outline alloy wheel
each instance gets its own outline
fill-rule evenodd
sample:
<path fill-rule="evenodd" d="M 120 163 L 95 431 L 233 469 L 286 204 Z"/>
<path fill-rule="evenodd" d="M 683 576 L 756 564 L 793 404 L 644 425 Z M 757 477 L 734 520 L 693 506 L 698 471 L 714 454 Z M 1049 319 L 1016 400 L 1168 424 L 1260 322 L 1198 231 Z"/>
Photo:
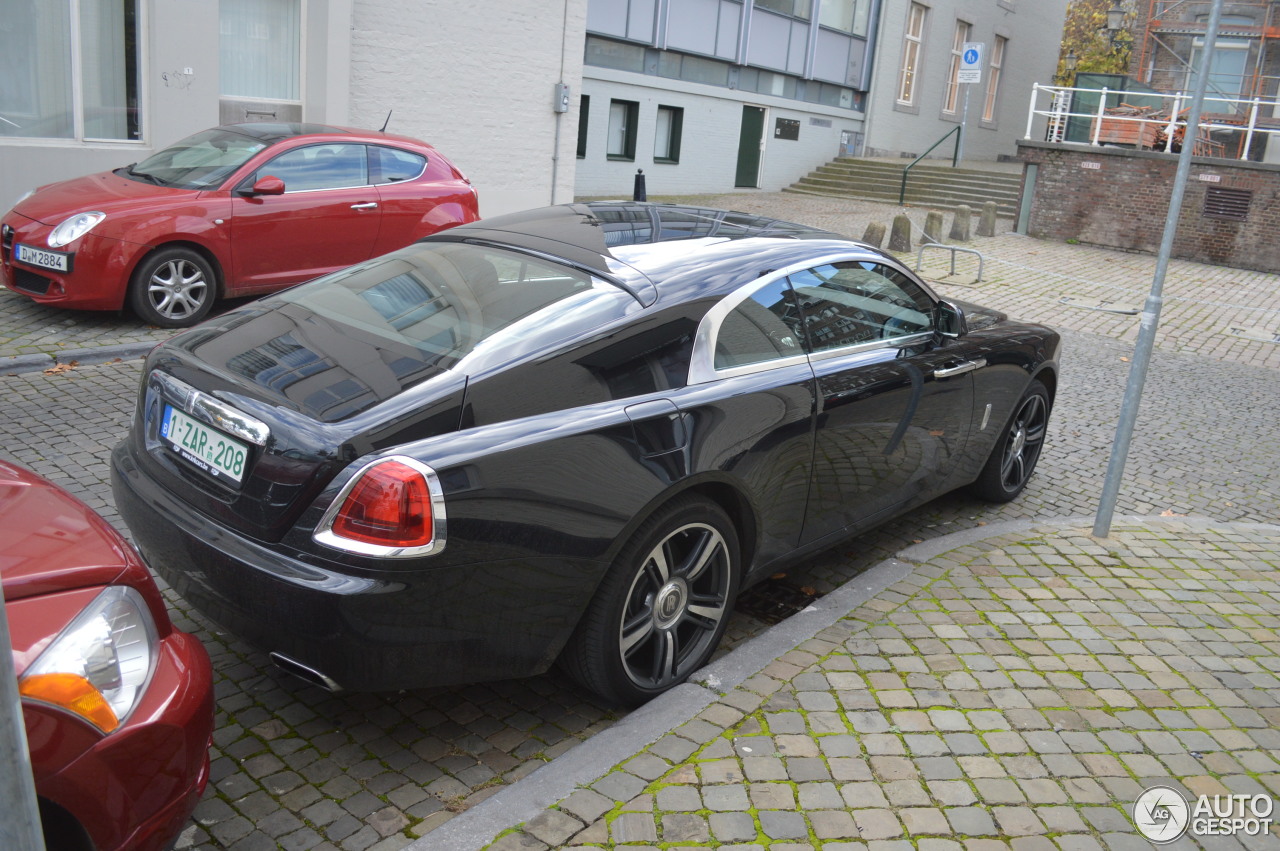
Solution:
<path fill-rule="evenodd" d="M 1024 485 L 1034 469 L 1044 442 L 1048 417 L 1048 409 L 1043 395 L 1033 394 L 1025 398 L 1010 425 L 1000 468 L 1000 482 L 1007 491 L 1017 491 Z"/>
<path fill-rule="evenodd" d="M 170 320 L 179 321 L 187 318 L 200 311 L 209 295 L 209 283 L 203 270 L 190 261 L 182 258 L 175 258 L 162 263 L 152 274 L 148 282 L 147 293 L 149 303 L 160 316 Z"/>
<path fill-rule="evenodd" d="M 721 624 L 728 615 L 732 565 L 728 548 L 721 533 L 708 524 L 692 523 L 675 529 L 647 554 L 628 590 L 618 634 L 618 648 L 626 675 L 635 685 L 647 689 L 662 689 L 682 680 L 705 658 L 709 646 L 718 641 Z"/>

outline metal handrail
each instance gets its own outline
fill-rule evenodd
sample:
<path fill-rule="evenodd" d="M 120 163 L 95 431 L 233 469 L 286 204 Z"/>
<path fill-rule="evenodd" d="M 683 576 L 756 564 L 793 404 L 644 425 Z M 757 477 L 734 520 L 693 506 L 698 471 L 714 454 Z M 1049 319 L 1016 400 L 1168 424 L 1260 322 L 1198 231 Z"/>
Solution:
<path fill-rule="evenodd" d="M 951 135 L 956 134 L 956 141 L 952 161 L 952 167 L 956 167 L 958 163 L 961 125 L 957 125 L 945 134 L 923 153 L 915 158 L 912 162 L 905 167 L 902 173 L 899 201 L 900 206 L 905 205 L 905 195 L 908 176 L 909 171 Z"/>
<path fill-rule="evenodd" d="M 1099 89 L 1043 85 L 1034 83 L 1024 139 L 1032 140 L 1036 117 L 1044 117 L 1052 126 L 1055 121 L 1064 124 L 1068 118 L 1087 118 L 1092 122 L 1088 144 L 1100 146 L 1103 121 L 1116 124 L 1158 125 L 1164 136 L 1163 150 L 1171 151 L 1175 130 L 1187 122 L 1183 115 L 1190 96 L 1183 92 L 1128 92 L 1112 90 L 1105 87 Z M 1220 104 L 1236 118 L 1226 122 L 1219 117 L 1224 113 L 1205 115 L 1199 123 L 1199 131 L 1233 131 L 1242 135 L 1239 145 L 1238 159 L 1247 160 L 1255 138 L 1262 136 L 1269 139 L 1280 139 L 1280 126 L 1272 119 L 1280 110 L 1280 99 L 1242 98 L 1206 96 L 1204 100 L 1206 107 L 1211 103 Z M 1052 102 L 1049 110 L 1037 109 L 1038 96 L 1042 92 L 1052 96 L 1076 93 L 1094 93 L 1100 95 L 1097 109 L 1090 112 L 1055 111 Z M 1165 111 L 1150 115 L 1129 115 L 1107 114 L 1108 98 L 1113 95 L 1130 95 L 1147 100 L 1160 100 L 1165 106 Z M 1192 134 L 1198 147 L 1205 138 L 1198 133 Z"/>

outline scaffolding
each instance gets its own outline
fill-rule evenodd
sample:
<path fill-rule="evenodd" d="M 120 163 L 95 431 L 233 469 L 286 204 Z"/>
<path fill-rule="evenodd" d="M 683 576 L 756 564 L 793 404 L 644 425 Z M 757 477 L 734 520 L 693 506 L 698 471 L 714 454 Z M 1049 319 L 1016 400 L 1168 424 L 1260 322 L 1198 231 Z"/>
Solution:
<path fill-rule="evenodd" d="M 1221 88 L 1210 95 L 1243 99 L 1275 97 L 1280 86 L 1280 22 L 1280 0 L 1231 0 L 1224 4 L 1217 45 L 1219 51 L 1229 47 L 1243 52 L 1234 54 L 1241 59 L 1239 73 L 1219 69 L 1210 72 L 1211 80 Z M 1193 72 L 1193 52 L 1202 47 L 1211 3 L 1207 0 L 1148 0 L 1149 6 L 1141 38 L 1137 64 L 1133 66 L 1139 80 L 1156 88 L 1170 91 L 1188 89 L 1187 81 Z M 1233 91 L 1220 90 L 1225 86 Z"/>

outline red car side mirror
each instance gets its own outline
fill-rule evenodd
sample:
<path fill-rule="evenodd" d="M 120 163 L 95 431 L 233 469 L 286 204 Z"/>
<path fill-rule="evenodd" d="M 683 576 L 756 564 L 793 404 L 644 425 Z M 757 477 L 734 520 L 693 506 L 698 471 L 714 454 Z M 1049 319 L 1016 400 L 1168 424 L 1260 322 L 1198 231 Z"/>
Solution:
<path fill-rule="evenodd" d="M 280 195 L 285 193 L 285 182 L 279 178 L 269 175 L 263 177 L 254 183 L 248 194 L 255 196 L 268 195 Z"/>

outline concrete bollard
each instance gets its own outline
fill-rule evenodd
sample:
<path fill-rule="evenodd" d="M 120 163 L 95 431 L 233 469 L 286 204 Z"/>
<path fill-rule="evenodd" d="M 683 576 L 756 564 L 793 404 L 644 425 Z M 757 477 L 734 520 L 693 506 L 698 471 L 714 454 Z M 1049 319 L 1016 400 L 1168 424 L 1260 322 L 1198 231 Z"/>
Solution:
<path fill-rule="evenodd" d="M 912 246 L 911 233 L 911 222 L 906 214 L 896 215 L 893 221 L 887 250 L 897 252 L 909 252 Z"/>
<path fill-rule="evenodd" d="M 927 213 L 923 231 L 922 243 L 942 243 L 941 234 L 943 223 L 943 215 L 940 211 L 932 210 Z"/>
<path fill-rule="evenodd" d="M 968 205 L 961 205 L 955 210 L 951 228 L 949 234 L 949 238 L 954 241 L 967 242 L 972 238 L 970 234 L 972 210 Z"/>
<path fill-rule="evenodd" d="M 996 203 L 992 201 L 987 201 L 983 206 L 979 221 L 977 232 L 978 236 L 990 237 L 996 235 L 997 208 Z"/>
<path fill-rule="evenodd" d="M 869 223 L 862 238 L 862 242 L 877 248 L 881 248 L 885 237 L 886 229 L 883 223 Z"/>

